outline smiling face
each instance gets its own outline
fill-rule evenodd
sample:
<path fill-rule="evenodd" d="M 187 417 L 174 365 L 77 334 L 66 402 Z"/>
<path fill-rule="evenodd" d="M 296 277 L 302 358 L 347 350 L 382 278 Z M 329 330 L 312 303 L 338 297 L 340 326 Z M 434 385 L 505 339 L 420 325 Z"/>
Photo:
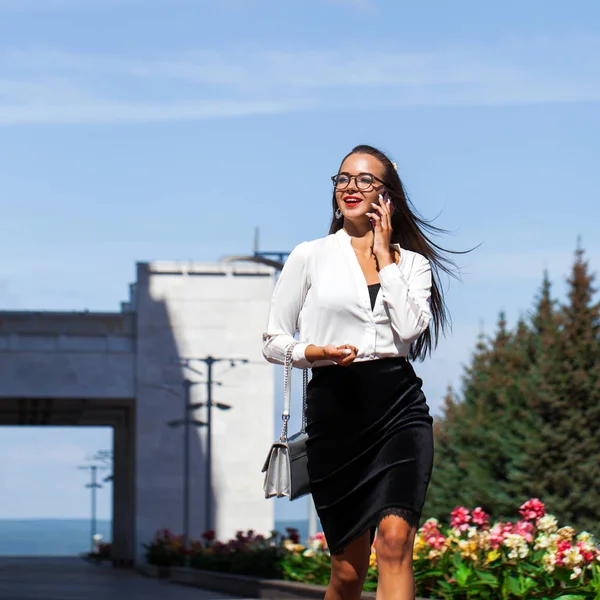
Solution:
<path fill-rule="evenodd" d="M 380 179 L 384 179 L 384 166 L 376 157 L 365 154 L 352 154 L 345 159 L 340 168 L 338 177 L 343 174 L 351 176 L 350 181 L 343 189 L 335 188 L 335 196 L 337 204 L 342 213 L 344 219 L 356 223 L 368 222 L 369 218 L 365 213 L 374 212 L 371 203 L 378 203 L 378 198 L 384 187 L 380 181 L 373 180 L 373 184 L 366 189 L 360 189 L 360 179 L 357 185 L 356 177 L 360 174 L 370 174 Z"/>

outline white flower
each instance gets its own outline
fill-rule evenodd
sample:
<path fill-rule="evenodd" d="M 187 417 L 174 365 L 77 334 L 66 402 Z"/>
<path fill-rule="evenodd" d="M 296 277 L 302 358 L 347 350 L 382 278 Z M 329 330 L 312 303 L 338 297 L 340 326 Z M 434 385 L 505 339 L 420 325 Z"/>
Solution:
<path fill-rule="evenodd" d="M 398 167 L 397 163 L 393 162 L 391 162 L 392 165 L 395 171 L 398 171 Z"/>
<path fill-rule="evenodd" d="M 472 526 L 468 528 L 467 535 L 468 538 L 472 538 L 476 536 L 478 533 L 478 531 L 476 527 Z"/>
<path fill-rule="evenodd" d="M 557 531 L 558 527 L 557 528 L 558 523 L 557 518 L 550 514 L 548 514 L 538 519 L 537 523 L 537 527 L 539 531 L 546 533 L 553 533 Z"/>
<path fill-rule="evenodd" d="M 542 549 L 546 549 L 554 546 L 558 540 L 558 536 L 554 533 L 549 535 L 541 534 L 536 538 L 534 548 L 536 550 Z"/>
<path fill-rule="evenodd" d="M 543 556 L 543 563 L 544 563 L 543 567 L 546 572 L 551 573 L 555 570 L 556 555 L 553 551 L 548 553 Z"/>
<path fill-rule="evenodd" d="M 313 549 L 309 548 L 303 552 L 303 556 L 308 558 L 312 558 L 315 557 L 315 552 Z"/>
<path fill-rule="evenodd" d="M 565 565 L 570 566 L 574 566 L 584 561 L 583 557 L 580 552 L 578 547 L 573 547 L 565 550 L 563 554 L 564 560 Z"/>
<path fill-rule="evenodd" d="M 593 547 L 593 535 L 586 531 L 584 531 L 577 535 L 577 541 L 586 542 L 590 542 Z"/>
<path fill-rule="evenodd" d="M 529 548 L 526 541 L 524 537 L 518 534 L 508 534 L 505 538 L 503 542 L 504 545 L 512 551 L 508 555 L 510 559 L 518 558 L 525 558 L 529 552 Z"/>
<path fill-rule="evenodd" d="M 593 541 L 591 540 L 582 540 L 578 542 L 581 544 L 580 549 L 586 552 L 595 552 L 596 548 Z"/>

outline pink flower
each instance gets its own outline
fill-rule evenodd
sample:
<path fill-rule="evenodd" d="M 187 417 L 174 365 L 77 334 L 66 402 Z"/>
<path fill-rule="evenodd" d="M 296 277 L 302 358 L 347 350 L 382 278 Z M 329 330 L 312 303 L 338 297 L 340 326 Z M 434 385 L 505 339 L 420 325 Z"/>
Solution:
<path fill-rule="evenodd" d="M 540 500 L 536 498 L 532 498 L 523 504 L 520 508 L 520 513 L 524 519 L 534 521 L 546 515 L 546 511 L 545 506 Z"/>
<path fill-rule="evenodd" d="M 439 523 L 434 519 L 428 519 L 423 525 L 421 529 L 422 534 L 425 541 L 431 548 L 437 550 L 441 549 L 446 541 L 446 537 L 439 531 Z"/>
<path fill-rule="evenodd" d="M 499 522 L 493 526 L 490 531 L 489 542 L 493 550 L 500 547 L 503 541 L 506 534 L 505 531 L 505 524 Z"/>
<path fill-rule="evenodd" d="M 468 524 L 471 519 L 468 509 L 464 507 L 457 507 L 452 511 L 451 516 L 451 527 L 455 528 L 463 532 L 469 530 L 469 524 Z"/>
<path fill-rule="evenodd" d="M 489 524 L 489 515 L 482 510 L 481 507 L 478 507 L 473 510 L 472 515 L 472 523 L 482 528 L 487 528 Z"/>
<path fill-rule="evenodd" d="M 529 543 L 533 543 L 533 534 L 534 526 L 532 522 L 525 520 L 521 520 L 514 525 L 513 533 L 520 535 Z"/>
<path fill-rule="evenodd" d="M 441 549 L 444 545 L 446 541 L 446 537 L 440 533 L 436 534 L 438 535 L 434 535 L 426 536 L 425 539 L 426 543 L 433 549 L 437 550 Z"/>
<path fill-rule="evenodd" d="M 428 519 L 423 525 L 421 529 L 425 536 L 433 534 L 439 532 L 439 523 L 434 519 Z"/>

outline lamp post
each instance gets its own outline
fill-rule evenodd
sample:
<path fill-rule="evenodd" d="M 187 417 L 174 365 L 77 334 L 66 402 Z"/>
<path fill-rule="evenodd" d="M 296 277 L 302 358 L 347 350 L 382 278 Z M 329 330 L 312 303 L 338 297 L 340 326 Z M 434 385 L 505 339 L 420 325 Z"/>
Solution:
<path fill-rule="evenodd" d="M 185 378 L 183 382 L 184 394 L 184 411 L 182 419 L 173 420 L 168 422 L 168 426 L 173 428 L 183 426 L 184 428 L 183 456 L 184 460 L 183 471 L 183 544 L 184 550 L 188 550 L 190 533 L 189 487 L 190 481 L 190 426 L 201 427 L 207 425 L 203 421 L 195 420 L 190 417 L 190 412 L 195 407 L 191 403 L 191 390 L 192 386 L 198 383 Z"/>
<path fill-rule="evenodd" d="M 97 482 L 97 472 L 100 467 L 97 465 L 87 465 L 83 466 L 80 466 L 79 469 L 89 471 L 91 476 L 91 481 L 84 486 L 91 490 L 91 551 L 93 554 L 95 547 L 95 537 L 97 533 L 96 529 L 97 527 L 97 520 L 96 516 L 97 510 L 96 494 L 98 489 L 102 488 L 102 485 Z"/>
<path fill-rule="evenodd" d="M 225 358 L 217 358 L 210 356 L 202 358 L 196 358 L 180 359 L 180 365 L 188 369 L 197 374 L 205 374 L 191 366 L 192 361 L 203 362 L 206 366 L 206 402 L 201 402 L 189 405 L 192 410 L 203 407 L 207 409 L 207 417 L 206 422 L 198 422 L 201 426 L 205 426 L 207 431 L 206 442 L 205 490 L 205 504 L 204 525 L 205 531 L 213 530 L 212 515 L 212 430 L 213 416 L 212 411 L 213 407 L 223 411 L 231 409 L 230 405 L 219 402 L 214 402 L 212 393 L 214 385 L 221 385 L 221 382 L 214 381 L 213 374 L 213 366 L 217 363 L 225 361 L 229 363 L 232 368 L 239 364 L 245 364 L 249 361 L 247 359 Z"/>
<path fill-rule="evenodd" d="M 92 458 L 92 460 L 104 463 L 107 467 L 114 471 L 114 452 L 111 450 L 99 450 Z M 114 479 L 114 473 L 112 473 L 103 479 L 103 482 L 112 482 Z"/>

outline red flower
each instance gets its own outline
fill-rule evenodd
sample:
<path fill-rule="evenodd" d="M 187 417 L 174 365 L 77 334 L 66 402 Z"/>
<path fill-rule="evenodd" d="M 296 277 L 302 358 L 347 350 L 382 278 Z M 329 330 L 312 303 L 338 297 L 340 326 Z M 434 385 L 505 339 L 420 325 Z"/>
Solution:
<path fill-rule="evenodd" d="M 289 540 L 293 543 L 296 544 L 300 543 L 300 538 L 299 531 L 295 528 L 286 528 L 286 531 L 288 535 Z"/>
<path fill-rule="evenodd" d="M 489 524 L 489 515 L 482 510 L 481 507 L 478 507 L 473 510 L 472 515 L 472 523 L 482 528 L 487 528 Z"/>
<path fill-rule="evenodd" d="M 596 554 L 594 551 L 586 550 L 586 545 L 580 541 L 576 545 L 580 553 L 588 565 L 591 561 L 592 563 L 596 556 Z"/>
<path fill-rule="evenodd" d="M 525 520 L 529 520 L 534 521 L 546 515 L 546 511 L 545 506 L 540 500 L 536 498 L 532 498 L 523 504 L 520 508 L 520 513 Z"/>
<path fill-rule="evenodd" d="M 460 531 L 464 531 L 468 530 L 471 517 L 468 510 L 464 507 L 457 507 L 452 511 L 451 516 L 451 527 L 459 529 Z"/>
<path fill-rule="evenodd" d="M 202 534 L 202 538 L 206 541 L 214 541 L 214 540 L 216 536 L 216 532 L 213 530 L 209 530 L 207 531 L 206 531 Z"/>
<path fill-rule="evenodd" d="M 557 543 L 557 548 L 555 564 L 558 566 L 564 566 L 564 555 L 567 550 L 571 549 L 571 543 L 566 540 L 562 540 Z"/>

